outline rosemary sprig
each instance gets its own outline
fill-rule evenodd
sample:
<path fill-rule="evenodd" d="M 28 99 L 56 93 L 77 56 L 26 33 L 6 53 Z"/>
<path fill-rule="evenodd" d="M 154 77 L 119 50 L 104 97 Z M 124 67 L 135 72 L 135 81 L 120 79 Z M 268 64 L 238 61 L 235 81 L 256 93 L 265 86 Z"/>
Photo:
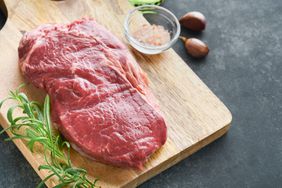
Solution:
<path fill-rule="evenodd" d="M 63 140 L 62 136 L 55 131 L 52 127 L 50 119 L 50 100 L 48 95 L 46 96 L 43 108 L 41 106 L 38 102 L 29 100 L 27 96 L 22 92 L 20 92 L 21 85 L 16 91 L 10 91 L 9 97 L 0 102 L 0 109 L 6 100 L 14 100 L 17 104 L 9 108 L 7 112 L 7 118 L 9 122 L 9 127 L 1 131 L 0 134 L 2 134 L 8 130 L 12 133 L 12 137 L 5 139 L 6 142 L 15 139 L 24 139 L 26 142 L 29 149 L 34 153 L 34 145 L 37 143 L 41 144 L 43 148 L 44 157 L 46 164 L 39 166 L 39 170 L 45 170 L 49 171 L 49 175 L 38 184 L 37 188 L 39 188 L 43 186 L 45 182 L 54 177 L 58 178 L 59 184 L 54 187 L 57 188 L 68 187 L 79 188 L 92 188 L 96 187 L 97 178 L 92 183 L 87 177 L 87 171 L 81 168 L 77 168 L 72 165 L 70 158 L 70 143 Z M 14 117 L 13 113 L 16 109 L 20 109 L 24 114 L 18 117 Z"/>

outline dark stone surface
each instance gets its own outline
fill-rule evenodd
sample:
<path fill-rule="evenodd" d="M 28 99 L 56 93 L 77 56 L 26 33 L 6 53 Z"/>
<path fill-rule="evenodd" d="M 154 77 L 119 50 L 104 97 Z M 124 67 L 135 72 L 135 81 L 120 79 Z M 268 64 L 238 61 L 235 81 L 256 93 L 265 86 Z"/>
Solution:
<path fill-rule="evenodd" d="M 2 13 L 0 9 L 0 29 L 4 26 L 6 19 L 5 14 L 4 16 L 3 11 Z"/>
<path fill-rule="evenodd" d="M 173 47 L 194 71 L 229 108 L 233 114 L 233 125 L 228 134 L 195 154 L 140 186 L 140 188 L 197 187 L 264 187 L 278 187 L 282 185 L 282 84 L 282 0 L 218 0 L 214 1 L 200 0 L 167 0 L 164 5 L 179 17 L 188 11 L 198 10 L 206 15 L 208 22 L 206 31 L 201 34 L 189 33 L 183 29 L 183 36 L 196 36 L 208 43 L 211 50 L 209 56 L 203 60 L 191 59 L 186 53 L 180 41 Z M 40 180 L 30 166 L 12 143 L 4 143 L 0 141 L 0 187 L 34 187 Z M 3 135 L 0 139 L 3 140 Z"/>

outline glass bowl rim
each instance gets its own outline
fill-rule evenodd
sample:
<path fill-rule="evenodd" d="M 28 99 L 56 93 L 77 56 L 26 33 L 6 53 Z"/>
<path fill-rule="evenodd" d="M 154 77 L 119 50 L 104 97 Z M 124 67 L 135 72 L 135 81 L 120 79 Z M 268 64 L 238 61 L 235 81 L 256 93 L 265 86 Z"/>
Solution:
<path fill-rule="evenodd" d="M 133 42 L 136 45 L 141 47 L 145 49 L 158 50 L 165 50 L 171 47 L 177 40 L 180 34 L 180 24 L 177 18 L 172 12 L 165 8 L 160 6 L 154 5 L 142 5 L 144 6 L 139 6 L 129 11 L 127 15 L 126 16 L 124 23 L 124 29 L 126 37 L 129 41 L 129 42 Z M 176 32 L 174 35 L 174 36 L 170 41 L 163 45 L 159 46 L 151 46 L 145 45 L 138 41 L 133 37 L 131 35 L 129 31 L 129 21 L 133 13 L 142 9 L 144 8 L 151 8 L 161 10 L 168 14 L 172 17 L 176 24 Z"/>

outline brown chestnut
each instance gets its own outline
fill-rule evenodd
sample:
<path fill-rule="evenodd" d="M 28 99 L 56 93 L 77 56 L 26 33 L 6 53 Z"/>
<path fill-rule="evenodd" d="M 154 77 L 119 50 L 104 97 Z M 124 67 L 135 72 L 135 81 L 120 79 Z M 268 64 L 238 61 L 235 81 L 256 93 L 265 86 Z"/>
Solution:
<path fill-rule="evenodd" d="M 193 31 L 203 31 L 205 29 L 206 25 L 206 20 L 205 16 L 202 13 L 195 11 L 191 12 L 189 12 L 183 16 L 181 17 L 179 21 L 182 26 Z"/>
<path fill-rule="evenodd" d="M 194 38 L 190 38 L 182 37 L 183 36 L 179 37 L 184 42 L 186 50 L 187 50 L 188 54 L 195 58 L 200 58 L 204 57 L 209 54 L 209 49 L 207 45 L 205 43 L 198 39 Z"/>

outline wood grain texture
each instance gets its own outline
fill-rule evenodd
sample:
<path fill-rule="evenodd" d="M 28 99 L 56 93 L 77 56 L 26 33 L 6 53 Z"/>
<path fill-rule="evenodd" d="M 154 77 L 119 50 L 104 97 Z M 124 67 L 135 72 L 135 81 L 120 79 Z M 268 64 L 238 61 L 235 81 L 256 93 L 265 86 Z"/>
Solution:
<path fill-rule="evenodd" d="M 91 177 L 97 177 L 100 179 L 99 184 L 103 187 L 135 187 L 145 181 L 183 159 L 226 133 L 230 125 L 232 117 L 229 111 L 224 105 L 208 88 L 173 50 L 171 49 L 159 55 L 149 56 L 143 55 L 133 50 L 133 54 L 150 79 L 150 87 L 160 104 L 162 112 L 164 113 L 168 128 L 168 139 L 166 143 L 162 148 L 152 155 L 143 170 L 126 169 L 118 168 L 91 161 L 72 151 L 72 158 L 75 164 L 88 170 Z M 123 34 L 123 23 L 125 15 L 132 7 L 128 4 L 126 0 L 79 0 L 54 1 L 46 0 L 5 0 L 8 11 L 8 19 L 5 26 L 0 32 L 0 75 L 2 79 L 0 93 L 0 98 L 3 99 L 8 95 L 8 91 L 16 88 L 20 83 L 24 82 L 19 72 L 18 65 L 17 47 L 23 31 L 28 31 L 43 23 L 66 23 L 72 20 L 84 17 L 93 17 L 100 23 L 125 42 Z M 19 140 L 14 142 L 42 179 L 46 176 L 46 172 L 37 170 L 38 166 L 44 162 L 41 153 L 32 153 L 28 150 L 23 141 Z M 31 99 L 42 100 L 45 94 L 32 86 L 29 86 L 25 89 Z M 0 120 L 3 127 L 7 126 L 6 116 L 7 106 L 4 106 L 1 110 Z M 56 180 L 47 182 L 48 187 L 52 187 Z"/>

